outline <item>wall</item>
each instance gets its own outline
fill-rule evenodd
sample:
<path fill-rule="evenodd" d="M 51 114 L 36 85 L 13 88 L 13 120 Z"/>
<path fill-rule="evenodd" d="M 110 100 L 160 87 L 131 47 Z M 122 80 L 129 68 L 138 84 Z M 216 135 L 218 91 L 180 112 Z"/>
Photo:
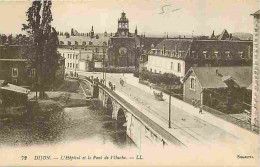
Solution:
<path fill-rule="evenodd" d="M 189 78 L 184 82 L 183 91 L 184 98 L 193 99 L 193 98 L 196 99 L 200 100 L 201 96 L 202 89 L 200 84 L 193 71 L 192 74 L 190 74 Z M 196 82 L 195 89 L 195 90 L 190 89 L 190 83 L 191 77 L 195 77 Z"/>
<path fill-rule="evenodd" d="M 79 58 L 80 58 L 79 54 L 79 50 L 64 49 L 60 49 L 59 47 L 58 51 L 61 55 L 61 56 L 65 58 L 65 65 L 66 71 L 68 74 L 73 73 L 77 70 L 76 65 L 78 68 L 79 62 Z"/>
<path fill-rule="evenodd" d="M 119 110 L 123 110 L 126 120 L 126 132 L 127 134 L 132 140 L 136 145 L 138 147 L 150 146 L 157 147 L 162 147 L 167 144 L 164 139 L 150 128 L 148 127 L 141 121 L 132 113 L 126 109 L 117 101 L 105 91 L 104 90 L 100 88 L 99 91 L 99 99 L 101 100 L 103 107 L 107 108 L 107 102 L 109 97 L 112 101 L 113 109 L 112 115 L 112 119 L 118 120 L 117 119 L 117 115 Z"/>
<path fill-rule="evenodd" d="M 87 62 L 85 61 L 79 61 L 79 70 L 82 71 L 87 71 Z"/>
<path fill-rule="evenodd" d="M 28 76 L 26 72 L 26 62 L 24 61 L 0 61 L 0 67 L 3 72 L 4 75 L 0 76 L 0 79 L 5 80 L 9 83 L 13 83 L 12 81 L 12 79 L 17 79 L 17 84 L 14 83 L 15 85 L 24 86 L 28 86 L 30 81 Z M 18 68 L 18 77 L 12 77 L 12 68 Z"/>
<path fill-rule="evenodd" d="M 152 72 L 155 72 L 156 69 L 156 73 L 160 73 L 160 70 L 162 74 L 165 73 L 172 73 L 177 76 L 182 77 L 184 77 L 185 73 L 186 73 L 185 68 L 185 61 L 178 59 L 171 58 L 169 57 L 157 56 L 149 55 L 148 58 L 148 64 L 146 66 L 149 71 L 152 69 Z M 178 63 L 180 63 L 181 67 L 181 69 L 179 73 L 178 71 Z M 173 63 L 173 70 L 171 67 L 171 63 Z"/>

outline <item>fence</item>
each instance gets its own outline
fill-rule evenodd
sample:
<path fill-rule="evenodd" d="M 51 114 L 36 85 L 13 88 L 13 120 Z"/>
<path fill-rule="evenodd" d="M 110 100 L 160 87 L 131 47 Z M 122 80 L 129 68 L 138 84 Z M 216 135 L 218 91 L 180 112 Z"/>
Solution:
<path fill-rule="evenodd" d="M 103 68 L 94 68 L 93 71 L 96 72 L 101 72 L 105 71 L 107 73 L 133 73 L 135 72 L 135 68 L 133 67 L 117 67 L 111 68 L 105 67 Z"/>

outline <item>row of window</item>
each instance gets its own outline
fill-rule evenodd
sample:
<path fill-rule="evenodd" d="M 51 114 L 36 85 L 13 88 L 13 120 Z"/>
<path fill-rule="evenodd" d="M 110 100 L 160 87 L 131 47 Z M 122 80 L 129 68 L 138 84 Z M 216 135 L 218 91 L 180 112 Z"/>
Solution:
<path fill-rule="evenodd" d="M 181 72 L 181 64 L 179 62 L 178 65 L 177 72 Z M 171 62 L 171 70 L 174 70 L 174 64 L 175 63 Z M 153 72 L 152 69 L 153 68 L 150 68 L 150 72 Z M 157 73 L 156 69 L 154 69 L 154 73 Z M 158 72 L 161 73 L 161 71 Z"/>
<path fill-rule="evenodd" d="M 174 50 L 170 51 L 172 50 L 158 50 L 154 49 L 156 50 L 152 50 L 152 54 L 159 54 L 169 56 L 176 57 L 180 57 L 185 55 L 186 51 L 178 51 L 178 52 Z M 203 51 L 204 58 L 206 59 L 210 59 L 212 58 L 210 54 L 208 54 L 208 51 Z M 215 58 L 218 59 L 222 59 L 222 58 L 221 54 L 217 51 L 215 51 L 214 54 Z M 233 57 L 230 51 L 226 51 L 225 54 L 228 59 L 232 59 Z M 238 56 L 242 59 L 246 59 L 246 57 L 244 53 L 242 52 L 238 52 Z M 192 51 L 190 55 L 193 58 L 198 58 L 198 54 L 196 54 L 196 51 Z"/>
<path fill-rule="evenodd" d="M 69 68 L 78 68 L 78 64 L 77 63 L 73 64 L 75 63 L 68 63 L 67 66 Z"/>
<path fill-rule="evenodd" d="M 178 65 L 177 71 L 180 72 L 181 72 L 181 64 L 180 63 L 176 64 Z M 171 70 L 174 70 L 174 64 L 175 63 L 171 62 Z"/>
<path fill-rule="evenodd" d="M 16 78 L 16 76 L 17 78 L 19 73 L 18 72 L 18 68 L 12 68 L 12 77 Z M 29 75 L 31 77 L 35 77 L 36 73 L 36 69 L 31 69 Z"/>
<path fill-rule="evenodd" d="M 78 59 L 78 55 L 70 54 L 68 54 L 67 57 L 69 59 Z M 63 52 L 63 56 L 65 59 L 65 54 Z"/>
<path fill-rule="evenodd" d="M 82 43 L 83 46 L 86 46 L 87 44 L 86 40 L 85 42 L 84 40 Z M 67 41 L 67 45 L 72 45 L 71 41 Z M 93 42 L 91 41 L 89 41 L 88 45 L 93 45 Z M 62 41 L 60 41 L 60 45 L 63 45 L 65 43 Z M 74 43 L 75 45 L 79 45 L 79 44 L 76 40 Z M 107 44 L 107 42 L 103 42 L 103 46 L 106 46 Z"/>

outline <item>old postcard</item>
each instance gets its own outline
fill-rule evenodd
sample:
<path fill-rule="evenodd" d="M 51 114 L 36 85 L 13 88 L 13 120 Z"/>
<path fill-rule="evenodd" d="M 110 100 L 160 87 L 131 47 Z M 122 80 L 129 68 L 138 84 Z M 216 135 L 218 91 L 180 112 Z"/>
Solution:
<path fill-rule="evenodd" d="M 259 64 L 260 4 L 258 0 L 0 0 L 0 166 L 170 166 L 258 166 L 259 162 Z"/>

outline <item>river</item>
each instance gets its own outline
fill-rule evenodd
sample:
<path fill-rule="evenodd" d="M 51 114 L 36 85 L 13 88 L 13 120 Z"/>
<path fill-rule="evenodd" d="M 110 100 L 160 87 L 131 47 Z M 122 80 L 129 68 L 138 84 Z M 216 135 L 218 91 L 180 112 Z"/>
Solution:
<path fill-rule="evenodd" d="M 27 117 L 27 118 L 19 120 L 13 120 L 6 122 L 0 122 L 0 147 L 8 146 L 9 147 L 13 147 L 20 146 L 25 147 L 34 145 L 57 145 L 61 143 L 70 143 L 80 141 L 88 141 L 88 144 L 97 146 L 101 148 L 105 145 L 112 145 L 112 146 L 120 149 L 135 148 L 136 146 L 132 141 L 126 134 L 125 130 L 119 130 L 116 125 L 116 121 L 107 115 L 105 111 L 101 109 L 97 110 L 90 107 L 76 107 L 74 108 L 65 108 L 61 111 L 55 112 L 42 116 Z"/>

